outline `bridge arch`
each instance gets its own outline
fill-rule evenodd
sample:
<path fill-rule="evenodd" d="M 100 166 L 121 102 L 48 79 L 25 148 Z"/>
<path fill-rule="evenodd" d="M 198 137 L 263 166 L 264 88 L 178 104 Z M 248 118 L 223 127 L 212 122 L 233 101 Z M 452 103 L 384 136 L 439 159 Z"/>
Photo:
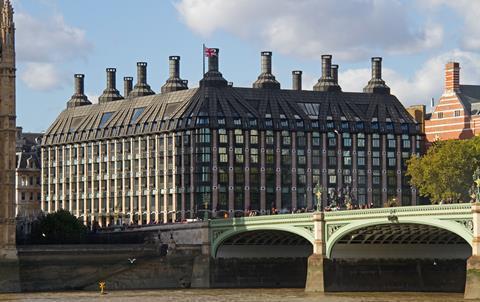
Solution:
<path fill-rule="evenodd" d="M 223 244 L 228 239 L 243 233 L 259 231 L 273 231 L 271 232 L 279 231 L 289 233 L 300 237 L 306 240 L 313 246 L 314 242 L 314 238 L 313 234 L 309 228 L 300 227 L 296 226 L 282 225 L 259 225 L 257 226 L 248 226 L 234 227 L 231 229 L 223 232 L 217 236 L 214 236 L 211 248 L 211 253 L 212 257 L 217 258 L 217 254 L 219 249 Z"/>
<path fill-rule="evenodd" d="M 334 246 L 345 236 L 359 230 L 374 226 L 395 225 L 420 225 L 427 226 L 450 232 L 458 236 L 464 240 L 472 247 L 473 234 L 469 232 L 465 226 L 455 221 L 421 217 L 409 218 L 404 218 L 402 217 L 400 222 L 391 222 L 387 221 L 383 218 L 363 220 L 356 221 L 345 225 L 337 229 L 331 236 L 327 237 L 326 248 L 326 257 L 331 258 Z"/>

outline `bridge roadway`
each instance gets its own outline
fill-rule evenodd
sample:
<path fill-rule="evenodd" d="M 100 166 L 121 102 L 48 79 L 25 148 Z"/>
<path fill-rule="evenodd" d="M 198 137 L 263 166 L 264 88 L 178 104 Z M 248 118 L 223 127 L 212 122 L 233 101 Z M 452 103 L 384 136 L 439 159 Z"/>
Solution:
<path fill-rule="evenodd" d="M 227 247 L 229 251 L 248 246 L 261 249 L 261 245 L 299 246 L 306 245 L 313 251 L 308 260 L 306 291 L 324 292 L 324 280 L 323 265 L 325 259 L 330 259 L 336 254 L 361 252 L 362 248 L 368 245 L 379 247 L 409 247 L 404 250 L 414 254 L 429 253 L 427 248 L 421 251 L 421 247 L 430 246 L 435 248 L 440 245 L 448 247 L 455 253 L 463 254 L 468 257 L 465 293 L 465 298 L 480 298 L 480 204 L 455 204 L 416 206 L 343 211 L 305 213 L 247 217 L 227 219 L 211 220 L 209 224 L 209 248 L 208 257 L 218 257 L 221 250 Z M 393 249 L 386 249 L 387 253 Z M 428 258 L 428 254 L 423 258 Z"/>

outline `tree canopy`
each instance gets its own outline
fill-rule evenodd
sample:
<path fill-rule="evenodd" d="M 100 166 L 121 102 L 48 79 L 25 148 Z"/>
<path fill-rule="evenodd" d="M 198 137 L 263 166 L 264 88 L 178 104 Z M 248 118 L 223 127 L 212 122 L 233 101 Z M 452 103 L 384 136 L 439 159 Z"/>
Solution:
<path fill-rule="evenodd" d="M 32 238 L 34 242 L 41 243 L 79 243 L 83 241 L 87 233 L 87 229 L 82 222 L 69 212 L 65 210 L 60 210 L 56 212 L 47 214 L 47 215 L 40 218 L 37 224 L 32 227 Z"/>
<path fill-rule="evenodd" d="M 420 196 L 429 197 L 432 203 L 439 202 L 447 202 L 470 201 L 470 192 L 473 182 L 472 176 L 474 172 L 480 164 L 480 136 L 469 140 L 450 140 L 437 142 L 429 148 L 426 154 L 420 157 L 415 155 L 407 161 L 407 175 L 411 177 L 410 183 L 418 189 Z"/>

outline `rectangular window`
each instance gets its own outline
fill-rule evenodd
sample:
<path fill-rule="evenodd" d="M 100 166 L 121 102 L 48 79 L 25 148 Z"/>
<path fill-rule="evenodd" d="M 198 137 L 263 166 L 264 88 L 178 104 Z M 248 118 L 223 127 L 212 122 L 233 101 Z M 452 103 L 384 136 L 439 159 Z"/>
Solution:
<path fill-rule="evenodd" d="M 438 112 L 437 114 L 437 118 L 441 119 L 442 117 L 443 119 L 443 112 Z"/>
<path fill-rule="evenodd" d="M 457 117 L 459 117 L 461 115 L 461 111 L 459 110 L 455 110 L 454 112 L 454 116 Z"/>

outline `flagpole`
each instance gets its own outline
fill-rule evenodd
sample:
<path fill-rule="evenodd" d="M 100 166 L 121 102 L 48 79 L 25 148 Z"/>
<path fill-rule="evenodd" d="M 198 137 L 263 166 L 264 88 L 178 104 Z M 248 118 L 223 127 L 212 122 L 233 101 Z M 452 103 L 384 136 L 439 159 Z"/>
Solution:
<path fill-rule="evenodd" d="M 202 78 L 204 77 L 205 73 L 205 44 L 203 44 L 202 54 L 203 62 L 203 71 Z"/>

